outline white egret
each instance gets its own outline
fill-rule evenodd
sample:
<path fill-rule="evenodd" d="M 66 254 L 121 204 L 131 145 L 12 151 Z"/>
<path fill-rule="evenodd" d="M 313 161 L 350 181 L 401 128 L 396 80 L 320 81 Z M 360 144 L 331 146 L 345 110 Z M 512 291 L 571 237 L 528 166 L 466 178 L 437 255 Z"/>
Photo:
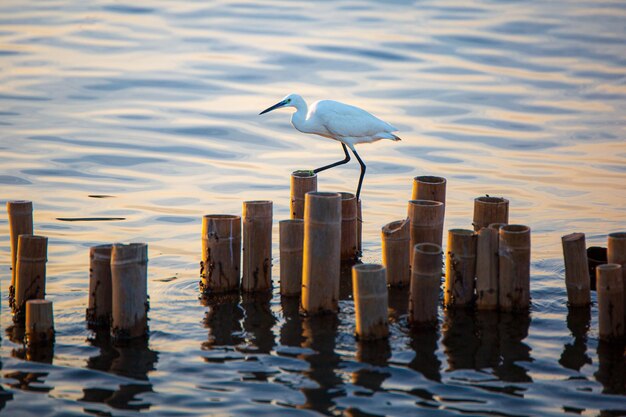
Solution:
<path fill-rule="evenodd" d="M 354 106 L 331 100 L 323 100 L 313 103 L 309 109 L 303 97 L 297 94 L 288 94 L 283 100 L 261 112 L 261 115 L 276 109 L 286 107 L 293 107 L 297 110 L 292 114 L 291 123 L 298 130 L 304 133 L 315 134 L 341 142 L 345 155 L 345 159 L 313 170 L 313 172 L 317 173 L 336 166 L 348 163 L 350 159 L 347 147 L 353 152 L 361 167 L 361 171 L 356 195 L 358 201 L 362 184 L 366 169 L 365 165 L 355 150 L 354 145 L 361 143 L 369 143 L 383 139 L 388 139 L 399 142 L 400 138 L 392 133 L 399 130 L 393 126 L 379 119 L 366 111 Z"/>

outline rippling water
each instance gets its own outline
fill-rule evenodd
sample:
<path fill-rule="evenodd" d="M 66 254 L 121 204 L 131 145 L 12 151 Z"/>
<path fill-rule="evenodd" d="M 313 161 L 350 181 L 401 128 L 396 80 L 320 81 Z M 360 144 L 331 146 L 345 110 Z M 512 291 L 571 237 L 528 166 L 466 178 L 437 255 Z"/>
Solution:
<path fill-rule="evenodd" d="M 7 215 L 0 216 L 0 273 L 3 289 L 0 405 L 6 415 L 266 415 L 449 415 L 542 416 L 568 414 L 626 416 L 624 348 L 597 342 L 597 308 L 567 311 L 559 236 L 574 231 L 585 231 L 589 245 L 604 245 L 607 233 L 626 228 L 626 3 L 619 1 L 344 1 L 332 2 L 142 1 L 134 5 L 113 1 L 1 1 L 0 8 L 0 198 L 34 200 L 36 232 L 50 237 L 47 297 L 54 301 L 57 338 L 53 351 L 29 353 L 11 335 L 6 295 L 11 273 Z M 401 143 L 384 141 L 358 148 L 369 168 L 364 187 L 364 260 L 380 262 L 379 226 L 404 216 L 413 175 L 440 175 L 449 178 L 446 228 L 470 226 L 473 198 L 485 193 L 511 199 L 511 220 L 533 228 L 532 311 L 529 318 L 441 313 L 438 331 L 409 333 L 406 321 L 406 291 L 391 292 L 392 336 L 389 342 L 363 345 L 355 342 L 350 287 L 343 288 L 339 317 L 304 319 L 297 315 L 297 304 L 276 294 L 270 299 L 223 299 L 203 306 L 198 300 L 201 215 L 214 212 L 240 213 L 242 200 L 273 199 L 276 221 L 288 217 L 289 172 L 323 165 L 343 157 L 338 143 L 295 132 L 285 110 L 259 117 L 258 112 L 294 91 L 311 101 L 329 97 L 361 106 L 400 128 Z M 149 242 L 150 344 L 114 349 L 106 338 L 85 330 L 89 246 L 112 241 Z M 319 188 L 353 192 L 359 175 L 357 163 L 323 173 Z M 278 234 L 275 226 L 273 253 L 277 255 Z M 278 258 L 274 259 L 274 279 L 278 279 Z"/>

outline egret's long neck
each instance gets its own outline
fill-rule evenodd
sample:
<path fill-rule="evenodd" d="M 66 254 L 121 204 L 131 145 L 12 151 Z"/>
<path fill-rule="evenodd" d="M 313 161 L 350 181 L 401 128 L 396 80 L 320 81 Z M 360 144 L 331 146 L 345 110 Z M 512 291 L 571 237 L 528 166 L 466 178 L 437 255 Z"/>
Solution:
<path fill-rule="evenodd" d="M 291 122 L 294 127 L 298 130 L 304 133 L 310 133 L 310 131 L 307 127 L 307 118 L 308 108 L 306 102 L 302 100 L 295 103 L 294 104 L 297 110 L 297 111 L 292 114 L 291 118 Z"/>

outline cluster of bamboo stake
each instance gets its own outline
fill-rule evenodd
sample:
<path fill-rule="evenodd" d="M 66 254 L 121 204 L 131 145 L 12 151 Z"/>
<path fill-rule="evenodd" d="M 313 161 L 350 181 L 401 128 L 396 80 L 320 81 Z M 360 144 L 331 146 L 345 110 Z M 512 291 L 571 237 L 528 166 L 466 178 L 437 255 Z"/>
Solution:
<path fill-rule="evenodd" d="M 125 342 L 131 339 L 148 337 L 147 312 L 149 308 L 147 282 L 148 245 L 144 243 L 118 244 L 105 244 L 91 247 L 89 252 L 90 262 L 88 307 L 86 311 L 86 317 L 89 327 L 95 330 L 108 328 L 116 342 Z"/>
<path fill-rule="evenodd" d="M 626 301 L 626 233 L 622 232 L 608 234 L 607 247 L 607 263 L 596 266 L 596 281 L 598 308 L 599 337 L 607 341 L 623 339 L 626 335 L 626 313 L 625 309 Z M 591 303 L 590 288 L 591 278 L 589 272 L 585 235 L 581 233 L 572 233 L 562 237 L 563 250 L 565 267 L 565 282 L 569 305 L 573 307 L 585 306 Z"/>
<path fill-rule="evenodd" d="M 28 345 L 34 346 L 51 344 L 54 340 L 53 307 L 51 301 L 45 299 L 46 271 L 48 237 L 34 235 L 33 218 L 33 205 L 31 201 L 7 201 L 7 210 L 10 232 L 12 276 L 9 291 L 9 303 L 13 313 L 13 320 L 17 327 L 25 326 L 25 340 Z"/>

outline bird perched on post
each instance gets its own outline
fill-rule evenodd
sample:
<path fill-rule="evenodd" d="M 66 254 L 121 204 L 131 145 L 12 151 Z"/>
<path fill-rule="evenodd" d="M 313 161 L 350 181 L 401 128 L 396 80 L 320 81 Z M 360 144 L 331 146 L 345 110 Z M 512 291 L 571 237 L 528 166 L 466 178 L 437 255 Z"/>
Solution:
<path fill-rule="evenodd" d="M 297 94 L 289 94 L 280 102 L 262 111 L 260 115 L 264 114 L 276 109 L 286 107 L 293 107 L 297 110 L 292 114 L 291 123 L 300 132 L 318 135 L 339 141 L 342 145 L 346 157 L 342 160 L 316 169 L 312 172 L 317 173 L 336 166 L 350 162 L 350 157 L 347 147 L 351 150 L 361 166 L 361 171 L 356 194 L 357 202 L 359 198 L 366 167 L 353 146 L 360 143 L 369 143 L 383 139 L 397 141 L 402 140 L 392 132 L 399 131 L 395 127 L 381 120 L 364 110 L 354 106 L 331 100 L 323 100 L 313 103 L 309 109 L 303 97 Z"/>

